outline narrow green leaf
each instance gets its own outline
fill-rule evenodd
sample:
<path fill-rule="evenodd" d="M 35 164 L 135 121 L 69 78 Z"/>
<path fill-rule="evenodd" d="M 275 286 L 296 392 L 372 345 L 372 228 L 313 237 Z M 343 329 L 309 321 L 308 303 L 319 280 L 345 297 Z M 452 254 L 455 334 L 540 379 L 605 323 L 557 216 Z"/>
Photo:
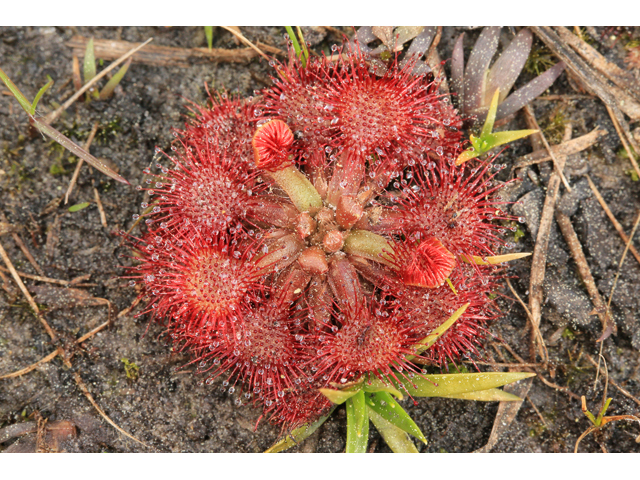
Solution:
<path fill-rule="evenodd" d="M 213 35 L 213 27 L 211 26 L 206 26 L 204 27 L 205 35 L 207 40 L 207 44 L 210 51 L 212 49 Z"/>
<path fill-rule="evenodd" d="M 84 83 L 86 84 L 96 76 L 96 67 L 94 49 L 94 43 L 93 37 L 87 42 L 83 64 L 83 69 Z"/>
<path fill-rule="evenodd" d="M 89 206 L 90 204 L 90 202 L 82 202 L 84 203 L 76 204 L 68 208 L 68 211 L 71 212 L 76 212 L 81 210 Z"/>
<path fill-rule="evenodd" d="M 445 322 L 435 329 L 426 337 L 417 344 L 416 355 L 420 354 L 431 347 L 448 329 L 452 327 L 457 320 L 461 317 L 469 306 L 471 303 L 466 303 L 452 314 Z"/>
<path fill-rule="evenodd" d="M 535 376 L 535 373 L 521 372 L 482 372 L 478 373 L 444 374 L 426 375 L 416 375 L 409 380 L 405 379 L 400 383 L 393 378 L 392 381 L 396 387 L 414 397 L 439 397 L 483 390 L 499 387 L 516 381 Z M 373 382 L 384 383 L 376 378 Z"/>
<path fill-rule="evenodd" d="M 30 114 L 31 110 L 31 104 L 21 92 L 18 88 L 8 77 L 0 68 L 0 77 L 7 87 L 18 101 L 26 113 Z"/>
<path fill-rule="evenodd" d="M 374 385 L 373 381 L 370 386 L 366 380 L 363 385 L 363 389 L 365 392 L 372 393 L 384 391 L 389 393 L 393 395 L 400 400 L 404 398 L 402 393 L 398 390 L 390 383 L 386 384 L 378 380 Z"/>
<path fill-rule="evenodd" d="M 393 252 L 393 248 L 387 239 L 380 235 L 378 235 L 367 230 L 359 230 L 353 229 L 349 235 L 345 238 L 344 243 L 343 251 L 350 254 L 370 259 L 384 264 L 393 267 L 393 258 L 391 255 Z"/>
<path fill-rule="evenodd" d="M 605 403 L 603 407 L 600 411 L 597 418 L 596 419 L 596 426 L 601 426 L 602 422 L 602 420 L 607 411 L 612 400 L 612 398 L 608 398 Z"/>
<path fill-rule="evenodd" d="M 35 97 L 30 109 L 30 115 L 34 115 L 38 103 L 41 98 L 46 92 L 53 84 L 54 82 L 48 74 L 47 76 L 48 80 L 49 80 L 38 92 Z"/>
<path fill-rule="evenodd" d="M 404 431 L 414 436 L 426 444 L 428 442 L 419 428 L 411 418 L 391 395 L 386 392 L 379 392 L 367 396 L 366 399 L 367 406 L 381 416 L 387 421 Z"/>
<path fill-rule="evenodd" d="M 36 127 L 43 133 L 48 136 L 78 157 L 81 158 L 89 164 L 98 170 L 121 183 L 130 184 L 126 179 L 115 172 L 88 152 L 73 142 L 56 129 L 34 117 L 31 117 Z"/>
<path fill-rule="evenodd" d="M 523 138 L 539 131 L 531 128 L 526 130 L 510 131 L 502 132 L 498 132 L 488 135 L 486 141 L 489 146 L 485 151 L 487 151 L 498 146 Z"/>
<path fill-rule="evenodd" d="M 300 27 L 301 26 L 297 26 L 297 31 L 300 43 L 300 45 L 304 54 L 305 59 L 308 60 L 309 58 L 309 52 L 305 41 L 303 35 L 302 31 Z"/>
<path fill-rule="evenodd" d="M 127 61 L 118 71 L 107 83 L 104 88 L 100 91 L 99 98 L 100 100 L 104 100 L 110 97 L 117 86 L 121 81 L 126 73 L 132 61 L 132 56 Z"/>
<path fill-rule="evenodd" d="M 369 418 L 392 451 L 396 453 L 419 453 L 419 452 L 409 437 L 407 433 L 386 420 L 376 412 L 370 408 L 366 408 Z"/>
<path fill-rule="evenodd" d="M 498 388 L 492 388 L 492 389 L 449 395 L 443 397 L 450 398 L 478 401 L 521 401 L 521 398 Z"/>
<path fill-rule="evenodd" d="M 303 67 L 306 67 L 306 60 L 303 55 L 297 38 L 291 26 L 285 26 L 285 28 L 289 37 L 292 42 L 296 56 L 301 60 Z"/>
<path fill-rule="evenodd" d="M 598 426 L 597 423 L 597 421 L 595 417 L 590 411 L 587 410 L 583 412 L 592 423 L 594 426 Z"/>
<path fill-rule="evenodd" d="M 365 420 L 366 416 L 365 401 L 365 394 L 361 389 L 351 400 L 353 405 L 355 418 L 356 432 L 359 436 L 362 434 L 363 427 Z"/>
<path fill-rule="evenodd" d="M 524 258 L 533 254 L 525 252 L 523 253 L 518 253 L 502 255 L 482 257 L 477 256 L 473 256 L 469 258 L 464 255 L 461 256 L 461 259 L 466 263 L 472 263 L 478 265 L 490 265 L 499 264 L 523 258 Z"/>
<path fill-rule="evenodd" d="M 348 390 L 337 390 L 326 388 L 322 388 L 318 390 L 329 400 L 333 403 L 337 405 L 343 403 L 358 393 L 360 389 Z"/>
<path fill-rule="evenodd" d="M 488 110 L 486 119 L 482 129 L 480 137 L 484 139 L 490 135 L 493 129 L 497 111 L 500 90 L 496 89 L 491 101 L 490 106 Z"/>
<path fill-rule="evenodd" d="M 456 165 L 460 165 L 470 160 L 479 156 L 480 155 L 477 150 L 468 150 L 470 149 L 466 150 L 461 153 L 456 161 Z"/>
<path fill-rule="evenodd" d="M 346 453 L 365 453 L 368 442 L 368 426 L 369 420 L 366 412 L 366 408 L 364 392 L 361 390 L 354 396 L 346 401 L 347 420 L 347 432 Z"/>
<path fill-rule="evenodd" d="M 327 414 L 311 424 L 305 425 L 294 430 L 288 435 L 281 439 L 268 449 L 264 453 L 278 453 L 294 446 L 298 444 L 307 438 L 317 430 L 329 417 L 333 412 L 336 407 L 334 405 Z"/>

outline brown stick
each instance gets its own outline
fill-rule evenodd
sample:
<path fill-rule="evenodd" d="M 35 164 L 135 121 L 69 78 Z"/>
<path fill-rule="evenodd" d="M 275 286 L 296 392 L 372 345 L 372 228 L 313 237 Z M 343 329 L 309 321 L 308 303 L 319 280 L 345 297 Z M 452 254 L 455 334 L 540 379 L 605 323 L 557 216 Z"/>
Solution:
<path fill-rule="evenodd" d="M 79 158 L 71 180 L 65 195 L 64 203 L 67 204 L 69 198 L 76 183 L 81 168 L 84 162 L 83 158 Z M 94 138 L 98 128 L 98 122 L 96 122 L 93 127 L 91 131 L 87 140 L 84 145 L 84 149 L 88 152 Z"/>
<path fill-rule="evenodd" d="M 250 48 L 226 49 L 190 48 L 183 48 L 149 45 L 142 51 L 137 52 L 133 57 L 133 62 L 156 66 L 174 66 L 186 68 L 195 64 L 202 64 L 216 62 L 239 63 L 247 63 L 256 58 L 259 54 Z M 114 59 L 133 48 L 137 44 L 123 41 L 96 39 L 94 41 L 95 55 L 108 60 Z M 67 44 L 77 54 L 82 55 L 89 39 L 81 36 L 74 36 Z M 264 51 L 273 54 L 284 54 L 282 50 L 258 42 L 257 46 Z"/>
<path fill-rule="evenodd" d="M 538 130 L 537 137 L 541 140 L 543 145 L 549 156 L 552 160 L 556 171 L 559 175 L 566 189 L 570 192 L 572 191 L 569 185 L 567 180 L 562 171 L 564 167 L 560 167 L 557 159 L 536 119 L 532 109 L 528 104 L 524 108 L 527 116 L 529 117 L 534 129 Z"/>
<path fill-rule="evenodd" d="M 4 379 L 15 378 L 23 375 L 30 372 L 39 366 L 52 360 L 61 353 L 61 349 L 56 350 L 45 357 L 33 364 L 18 371 L 8 374 L 0 376 L 0 379 Z M 76 340 L 75 344 L 80 344 L 87 340 L 93 336 L 100 331 L 107 327 L 111 322 L 109 319 L 108 321 L 103 323 L 78 339 Z"/>
<path fill-rule="evenodd" d="M 617 133 L 628 155 L 630 161 L 635 171 L 640 179 L 640 168 L 636 160 L 633 152 L 630 148 L 626 140 L 625 141 L 625 136 L 621 129 L 619 124 L 614 113 L 610 107 L 606 106 L 611 119 L 613 123 Z"/>
<path fill-rule="evenodd" d="M 625 244 L 630 242 L 629 238 L 624 231 L 622 226 L 617 220 L 609 208 L 607 204 L 595 185 L 592 181 L 589 175 L 585 175 L 592 191 L 613 225 L 622 239 L 625 243 Z M 639 263 L 640 263 L 640 255 L 631 242 L 629 248 L 629 249 Z"/>
<path fill-rule="evenodd" d="M 625 258 L 631 244 L 631 242 L 640 223 L 640 210 L 631 232 L 630 236 L 625 249 L 621 257 L 616 274 L 609 297 L 606 309 L 607 314 L 609 312 L 612 300 L 617 284 Z M 597 341 L 605 340 L 602 338 Z"/>
<path fill-rule="evenodd" d="M 596 69 L 621 88 L 625 90 L 630 95 L 636 98 L 640 102 L 640 89 L 638 89 L 637 81 L 631 73 L 624 70 L 608 60 L 594 48 L 586 42 L 572 33 L 564 27 L 555 27 L 556 32 L 560 38 L 574 49 L 579 55 L 583 57 L 588 64 Z"/>
<path fill-rule="evenodd" d="M 549 426 L 539 410 L 532 400 L 530 399 L 529 395 L 526 395 L 526 400 L 528 400 L 531 405 L 536 413 L 539 417 L 545 427 L 545 428 L 549 429 Z"/>
<path fill-rule="evenodd" d="M 45 357 L 33 364 L 18 371 L 8 374 L 0 376 L 0 379 L 7 379 L 19 377 L 32 371 L 42 364 L 46 363 L 52 360 L 59 355 L 60 351 L 59 348 Z"/>
<path fill-rule="evenodd" d="M 521 298 L 515 290 L 512 285 L 508 278 L 506 280 L 507 284 L 513 295 L 514 295 L 525 311 L 530 322 L 538 348 L 538 352 L 543 361 L 545 365 L 549 360 L 548 353 L 544 339 L 540 331 L 539 326 L 535 322 L 531 313 Z"/>
<path fill-rule="evenodd" d="M 603 129 L 596 128 L 592 132 L 572 140 L 550 147 L 556 157 L 571 155 L 580 152 L 593 145 L 598 141 L 600 137 L 604 136 L 608 133 Z M 516 161 L 512 169 L 520 168 L 550 160 L 552 160 L 547 151 L 537 151 L 520 157 Z"/>
<path fill-rule="evenodd" d="M 608 382 L 620 391 L 624 395 L 629 398 L 637 404 L 640 405 L 640 400 L 632 395 L 631 393 L 619 385 L 612 379 L 609 376 Z M 585 354 L 587 359 L 594 367 L 598 368 L 598 364 L 595 361 L 589 354 Z"/>
<path fill-rule="evenodd" d="M 149 38 L 146 42 L 139 44 L 128 52 L 123 55 L 98 74 L 90 81 L 88 82 L 73 95 L 60 107 L 46 116 L 41 120 L 46 124 L 52 124 L 60 115 L 60 114 L 76 101 L 84 92 L 88 90 L 109 72 L 140 50 L 153 40 L 153 38 Z"/>
<path fill-rule="evenodd" d="M 0 255 L 12 276 L 39 320 L 42 324 L 53 342 L 57 341 L 57 336 L 41 313 L 36 303 L 19 276 L 5 250 L 0 242 Z"/>
<path fill-rule="evenodd" d="M 21 238 L 16 232 L 12 232 L 12 237 L 25 256 L 40 276 L 45 274 L 44 273 L 33 257 Z M 3 212 L 0 212 L 0 218 L 3 222 L 8 223 L 7 219 Z"/>
<path fill-rule="evenodd" d="M 574 399 L 580 400 L 579 396 L 569 390 L 568 387 L 563 387 L 556 384 L 548 380 L 536 369 L 537 376 L 544 384 L 550 387 L 565 393 Z M 504 342 L 499 344 L 505 347 L 511 354 L 517 360 L 522 363 L 525 361 L 506 343 Z M 525 369 L 528 371 L 533 371 L 530 369 Z"/>
<path fill-rule="evenodd" d="M 229 26 L 220 26 L 224 29 L 231 33 L 241 41 L 251 48 L 268 61 L 271 60 L 268 56 L 257 47 L 245 37 L 242 34 L 239 30 Z"/>
<path fill-rule="evenodd" d="M 529 308 L 532 314 L 533 324 L 539 327 L 541 316 L 541 307 L 544 293 L 542 286 L 545 277 L 546 259 L 552 222 L 560 184 L 561 180 L 555 169 L 549 180 L 544 204 L 533 254 L 532 261 L 529 295 Z M 566 160 L 566 156 L 559 156 L 558 162 L 562 169 Z"/>
<path fill-rule="evenodd" d="M 99 212 L 102 225 L 106 230 L 108 228 L 105 211 L 104 210 L 97 188 L 93 187 L 94 194 L 94 198 L 96 202 Z"/>
<path fill-rule="evenodd" d="M 20 277 L 31 279 L 37 281 L 48 283 L 57 284 L 65 286 L 69 286 L 72 285 L 76 287 L 83 287 L 95 286 L 98 284 L 90 283 L 78 283 L 72 284 L 71 281 L 56 279 L 34 275 L 19 271 L 16 271 Z M 0 271 L 11 273 L 9 269 L 0 266 Z"/>
<path fill-rule="evenodd" d="M 547 95 L 538 97 L 533 101 L 562 101 L 579 100 L 592 99 L 597 97 L 591 95 L 569 94 L 559 94 L 557 95 L 551 94 Z"/>
<path fill-rule="evenodd" d="M 72 75 L 75 92 L 82 88 L 82 78 L 80 72 L 79 61 L 77 55 L 73 55 L 72 66 Z"/>
<path fill-rule="evenodd" d="M 633 119 L 640 119 L 640 105 L 617 87 L 608 85 L 600 79 L 590 66 L 583 61 L 577 54 L 566 45 L 550 27 L 530 27 L 546 45 L 567 64 L 567 68 L 584 81 L 591 93 L 596 95 L 611 109 L 628 141 L 636 152 L 640 152 L 640 147 L 631 134 L 628 124 L 624 117 L 622 110 Z"/>
<path fill-rule="evenodd" d="M 612 333 L 617 333 L 617 327 L 612 317 L 606 314 L 607 309 L 597 288 L 579 240 L 571 223 L 570 218 L 561 211 L 559 209 L 556 213 L 556 220 L 567 243 L 572 256 L 576 264 L 580 276 L 589 294 L 591 300 L 602 323 L 603 331 L 601 338 L 605 339 Z"/>
<path fill-rule="evenodd" d="M 74 372 L 74 378 L 78 386 L 92 405 L 105 420 L 118 431 L 125 436 L 135 441 L 148 448 L 152 448 L 128 433 L 120 427 L 114 422 L 110 418 L 100 407 L 94 399 L 92 395 L 89 391 L 86 385 L 80 376 L 78 372 Z"/>

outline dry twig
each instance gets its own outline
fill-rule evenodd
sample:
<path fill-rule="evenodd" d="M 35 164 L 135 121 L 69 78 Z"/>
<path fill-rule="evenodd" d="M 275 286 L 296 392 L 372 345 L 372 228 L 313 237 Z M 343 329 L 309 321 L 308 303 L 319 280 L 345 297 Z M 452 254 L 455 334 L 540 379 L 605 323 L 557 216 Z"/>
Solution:
<path fill-rule="evenodd" d="M 76 101 L 81 95 L 92 87 L 102 78 L 119 65 L 144 47 L 154 39 L 150 37 L 146 42 L 139 44 L 128 52 L 123 55 L 98 74 L 91 80 L 88 82 L 66 101 L 65 103 L 42 119 L 43 122 L 50 125 L 60 116 L 60 114 Z"/>
<path fill-rule="evenodd" d="M 80 376 L 78 372 L 74 372 L 74 378 L 77 384 L 86 397 L 93 406 L 104 419 L 112 426 L 118 431 L 125 436 L 135 441 L 148 448 L 152 448 L 146 444 L 128 433 L 120 427 L 114 422 L 110 418 L 101 408 L 96 402 L 91 394 L 88 389 L 86 385 Z"/>
<path fill-rule="evenodd" d="M 607 204 L 597 188 L 591 179 L 589 175 L 585 175 L 588 181 L 591 189 L 595 196 L 618 233 L 622 239 L 626 243 L 630 243 L 629 249 L 639 263 L 640 263 L 640 255 L 633 245 L 629 238 L 624 231 L 622 226 L 617 220 L 609 208 Z"/>
<path fill-rule="evenodd" d="M 533 254 L 531 272 L 529 292 L 529 307 L 532 316 L 533 324 L 539 327 L 541 319 L 541 307 L 544 294 L 542 286 L 545 277 L 546 259 L 552 223 L 561 180 L 557 169 L 554 169 L 547 186 L 547 192 L 542 212 Z M 566 155 L 559 155 L 556 167 L 563 168 L 566 161 Z"/>
<path fill-rule="evenodd" d="M 533 129 L 538 130 L 537 136 L 541 141 L 543 145 L 549 156 L 553 162 L 556 171 L 559 175 L 566 189 L 571 193 L 571 188 L 569 185 L 567 180 L 562 171 L 564 167 L 560 167 L 557 159 L 536 119 L 532 109 L 528 104 L 524 108 L 525 115 L 528 117 Z"/>
<path fill-rule="evenodd" d="M 73 283 L 73 280 L 71 281 L 56 279 L 35 275 L 30 274 L 16 270 L 16 271 L 20 277 L 31 279 L 37 281 L 48 283 L 57 284 L 65 286 L 69 286 L 71 285 L 79 287 L 92 287 L 98 285 L 94 283 Z M 8 269 L 0 266 L 0 271 L 11 273 L 12 272 Z"/>
<path fill-rule="evenodd" d="M 614 63 L 609 61 L 594 48 L 581 38 L 572 34 L 569 30 L 564 27 L 555 27 L 555 31 L 560 38 L 569 45 L 592 67 L 604 75 L 618 86 L 626 91 L 626 93 L 632 96 L 638 101 L 640 101 L 640 89 L 635 78 L 631 73 L 620 68 Z"/>
<path fill-rule="evenodd" d="M 28 291 L 14 267 L 4 248 L 0 242 L 0 255 L 12 276 L 33 310 L 35 314 L 44 327 L 53 342 L 57 341 L 57 336 L 48 323 L 40 311 L 38 306 Z"/>
<path fill-rule="evenodd" d="M 12 230 L 11 234 L 14 241 L 37 272 L 39 274 L 44 276 L 44 273 L 40 266 L 37 263 L 17 232 L 13 231 Z M 4 222 L 8 224 L 8 221 L 6 217 L 3 212 L 0 212 L 0 219 Z"/>
<path fill-rule="evenodd" d="M 551 27 L 531 27 L 538 37 L 562 60 L 566 63 L 568 70 L 581 79 L 586 85 L 589 91 L 599 97 L 612 111 L 626 139 L 636 152 L 640 152 L 640 147 L 631 134 L 629 126 L 624 116 L 623 112 L 633 119 L 640 119 L 640 104 L 618 87 L 610 85 L 586 63 L 555 33 Z"/>
<path fill-rule="evenodd" d="M 640 168 L 636 160 L 633 152 L 629 145 L 625 139 L 625 135 L 621 130 L 620 126 L 614 113 L 610 107 L 606 105 L 609 114 L 613 124 L 620 139 L 626 152 L 633 167 L 639 178 L 640 176 Z"/>
<path fill-rule="evenodd" d="M 619 385 L 612 379 L 609 376 L 608 382 L 616 388 L 625 396 L 633 401 L 640 406 L 640 400 L 634 396 L 628 391 Z M 587 359 L 594 367 L 599 368 L 599 366 L 591 356 L 587 354 L 584 355 Z"/>
<path fill-rule="evenodd" d="M 96 202 L 99 212 L 102 226 L 106 229 L 108 228 L 105 211 L 104 210 L 99 194 L 97 188 L 93 187 L 94 194 L 94 198 Z"/>
<path fill-rule="evenodd" d="M 137 52 L 133 57 L 133 62 L 156 66 L 176 66 L 185 68 L 197 63 L 225 62 L 232 63 L 247 63 L 259 55 L 251 48 L 226 49 L 190 48 L 183 48 L 149 45 L 142 51 Z M 95 39 L 94 43 L 95 55 L 108 60 L 117 58 L 137 45 L 130 42 L 111 40 Z M 75 54 L 82 55 L 89 39 L 81 36 L 74 36 L 66 45 L 73 48 Z M 258 42 L 257 46 L 262 50 L 271 54 L 285 54 L 280 49 Z"/>
<path fill-rule="evenodd" d="M 239 30 L 240 29 L 236 27 L 224 26 L 220 26 L 224 29 L 231 33 L 241 41 L 260 55 L 268 61 L 271 60 L 266 54 L 246 38 Z"/>
<path fill-rule="evenodd" d="M 579 273 L 602 324 L 603 330 L 602 334 L 598 341 L 602 341 L 609 337 L 612 333 L 617 333 L 617 326 L 614 321 L 608 313 L 608 308 L 606 308 L 597 288 L 579 240 L 571 223 L 570 218 L 561 211 L 559 209 L 556 213 L 556 220 L 565 239 L 569 247 L 570 252 L 576 264 Z"/>
<path fill-rule="evenodd" d="M 600 137 L 604 136 L 608 133 L 602 129 L 596 128 L 591 132 L 578 138 L 561 143 L 561 144 L 552 146 L 551 149 L 556 157 L 562 156 L 566 156 L 578 153 L 593 145 L 598 141 Z M 548 152 L 542 151 L 537 151 L 518 158 L 512 168 L 512 170 L 551 160 Z"/>
<path fill-rule="evenodd" d="M 75 169 L 64 198 L 64 203 L 67 204 L 69 198 L 76 183 L 81 168 L 84 162 L 83 158 L 79 158 Z M 93 127 L 91 131 L 87 140 L 84 145 L 84 150 L 88 151 L 95 136 L 99 125 L 97 121 Z"/>
<path fill-rule="evenodd" d="M 548 353 L 544 339 L 540 331 L 539 327 L 540 326 L 536 324 L 530 311 L 526 305 L 513 287 L 511 283 L 507 277 L 506 282 L 513 295 L 514 295 L 525 311 L 530 322 L 533 332 L 536 343 L 538 347 L 538 352 L 545 365 L 549 360 Z"/>
<path fill-rule="evenodd" d="M 57 350 L 44 357 L 33 364 L 18 371 L 8 374 L 0 376 L 0 380 L 19 377 L 36 369 L 37 367 L 50 361 L 60 354 L 61 350 L 57 348 Z M 84 335 L 74 342 L 79 345 L 84 342 L 108 326 L 111 322 L 110 319 Z"/>

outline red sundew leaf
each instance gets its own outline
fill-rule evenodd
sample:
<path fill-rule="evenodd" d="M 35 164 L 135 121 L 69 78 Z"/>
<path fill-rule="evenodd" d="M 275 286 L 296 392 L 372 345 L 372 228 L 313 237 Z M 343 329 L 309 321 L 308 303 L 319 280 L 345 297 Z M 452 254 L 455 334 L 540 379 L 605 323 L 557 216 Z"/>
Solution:
<path fill-rule="evenodd" d="M 435 288 L 441 286 L 445 280 L 451 273 L 456 263 L 454 255 L 445 248 L 440 241 L 434 238 L 429 238 L 417 246 L 413 251 L 407 252 L 410 258 L 406 265 L 401 273 L 405 284 L 413 286 L 419 286 L 429 288 Z"/>
<path fill-rule="evenodd" d="M 259 127 L 254 136 L 252 142 L 254 152 L 255 162 L 258 167 L 268 170 L 279 170 L 289 163 L 288 157 L 288 153 L 294 141 L 293 135 L 287 124 L 280 120 L 272 120 Z"/>

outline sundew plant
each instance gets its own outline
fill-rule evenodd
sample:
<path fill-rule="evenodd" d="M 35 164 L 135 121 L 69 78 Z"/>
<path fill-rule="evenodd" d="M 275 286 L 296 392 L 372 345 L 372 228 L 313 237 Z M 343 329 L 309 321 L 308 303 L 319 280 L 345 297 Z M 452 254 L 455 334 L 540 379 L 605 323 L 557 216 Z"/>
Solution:
<path fill-rule="evenodd" d="M 296 40 L 285 63 L 272 61 L 274 85 L 249 98 L 230 98 L 225 94 L 210 95 L 210 105 L 194 108 L 194 116 L 177 135 L 171 150 L 146 175 L 145 231 L 140 237 L 127 236 L 135 257 L 125 276 L 130 285 L 139 287 L 146 306 L 143 312 L 165 328 L 175 351 L 188 352 L 204 384 L 218 383 L 240 404 L 253 404 L 270 421 L 281 426 L 283 438 L 270 451 L 284 450 L 312 433 L 341 402 L 347 404 L 347 452 L 365 452 L 370 421 L 395 452 L 417 451 L 408 434 L 424 442 L 426 438 L 396 400 L 405 397 L 435 396 L 489 401 L 518 399 L 496 387 L 530 376 L 526 373 L 449 373 L 449 364 L 480 356 L 488 325 L 501 315 L 493 295 L 505 274 L 502 263 L 522 257 L 504 237 L 509 222 L 525 220 L 511 216 L 499 194 L 502 184 L 495 179 L 500 169 L 493 154 L 482 154 L 494 146 L 530 134 L 531 130 L 497 138 L 491 132 L 497 109 L 500 81 L 492 77 L 494 102 L 485 114 L 487 121 L 474 152 L 463 129 L 464 118 L 441 89 L 440 80 L 427 68 L 415 68 L 418 57 L 387 55 L 385 69 L 373 68 L 370 56 L 355 44 L 332 47 L 332 57 L 312 55 Z"/>

